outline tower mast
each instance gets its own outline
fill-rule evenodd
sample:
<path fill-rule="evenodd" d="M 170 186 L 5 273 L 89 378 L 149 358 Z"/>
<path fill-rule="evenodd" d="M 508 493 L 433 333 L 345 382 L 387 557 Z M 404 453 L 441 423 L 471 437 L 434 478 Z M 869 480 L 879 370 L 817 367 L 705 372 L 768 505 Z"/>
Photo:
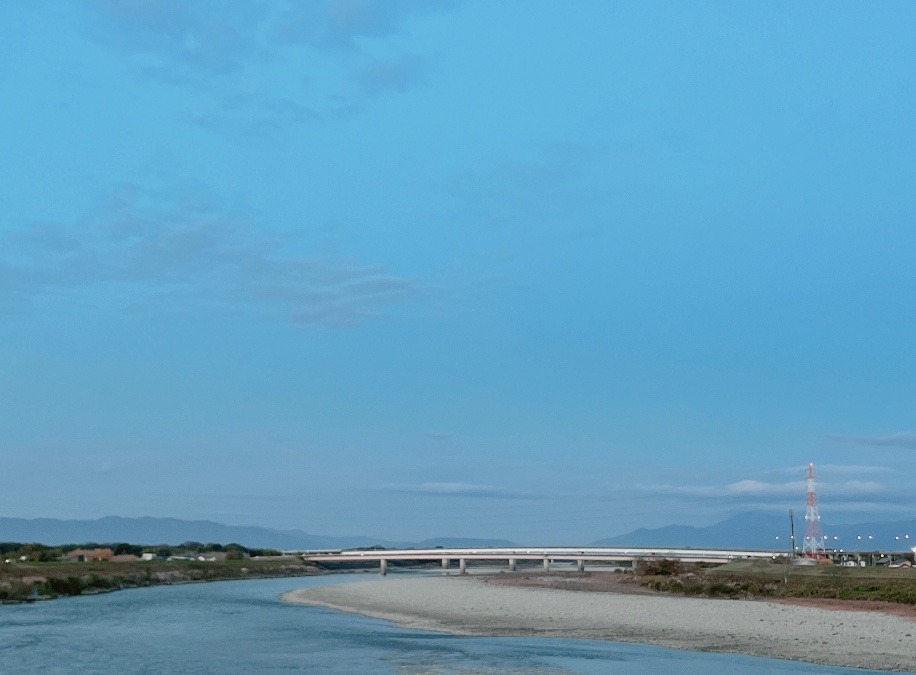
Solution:
<path fill-rule="evenodd" d="M 813 463 L 809 463 L 806 476 L 807 504 L 805 518 L 805 534 L 802 549 L 802 556 L 813 558 L 822 558 L 826 556 L 825 547 L 825 541 L 820 529 L 820 516 L 818 510 L 814 469 Z"/>

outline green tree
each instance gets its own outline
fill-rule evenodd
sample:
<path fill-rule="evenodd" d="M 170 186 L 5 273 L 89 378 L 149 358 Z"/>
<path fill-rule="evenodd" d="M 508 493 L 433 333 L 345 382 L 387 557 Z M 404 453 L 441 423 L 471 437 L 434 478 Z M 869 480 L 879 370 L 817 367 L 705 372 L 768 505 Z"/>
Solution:
<path fill-rule="evenodd" d="M 29 561 L 36 562 L 47 562 L 59 558 L 61 553 L 59 548 L 53 548 L 37 543 L 23 544 L 16 553 L 17 557 L 25 556 Z"/>
<path fill-rule="evenodd" d="M 224 550 L 225 550 L 227 560 L 239 560 L 248 557 L 248 550 L 244 547 L 238 544 L 233 543 L 226 546 Z"/>

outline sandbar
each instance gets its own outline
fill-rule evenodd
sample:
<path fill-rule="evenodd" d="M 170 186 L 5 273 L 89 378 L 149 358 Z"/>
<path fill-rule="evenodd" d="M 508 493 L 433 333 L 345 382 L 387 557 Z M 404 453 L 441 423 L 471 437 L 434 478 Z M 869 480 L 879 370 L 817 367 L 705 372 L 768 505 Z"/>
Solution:
<path fill-rule="evenodd" d="M 471 635 L 568 637 L 641 643 L 690 650 L 736 653 L 849 667 L 894 671 L 912 671 L 916 666 L 916 620 L 875 612 L 844 611 L 752 600 L 734 600 L 604 592 L 587 592 L 550 588 L 498 585 L 475 576 L 404 576 L 383 577 L 291 591 L 281 598 L 287 602 L 318 605 L 388 620 L 406 627 Z"/>

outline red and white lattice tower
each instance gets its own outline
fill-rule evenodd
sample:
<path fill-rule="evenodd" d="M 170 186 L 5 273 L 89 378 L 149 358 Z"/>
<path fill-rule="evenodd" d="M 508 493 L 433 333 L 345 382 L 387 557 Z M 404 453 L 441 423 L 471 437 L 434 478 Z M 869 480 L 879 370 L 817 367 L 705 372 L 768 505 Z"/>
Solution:
<path fill-rule="evenodd" d="M 825 546 L 825 541 L 820 528 L 820 516 L 818 510 L 813 462 L 808 464 L 806 477 L 807 503 L 805 518 L 805 532 L 802 549 L 802 556 L 816 558 L 826 557 Z"/>

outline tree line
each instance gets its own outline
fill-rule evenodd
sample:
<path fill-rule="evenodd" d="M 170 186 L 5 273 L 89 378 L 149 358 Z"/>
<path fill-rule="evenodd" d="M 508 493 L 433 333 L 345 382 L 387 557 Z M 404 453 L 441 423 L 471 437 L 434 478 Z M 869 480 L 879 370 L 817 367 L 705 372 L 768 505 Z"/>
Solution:
<path fill-rule="evenodd" d="M 163 544 L 155 545 L 139 545 L 122 542 L 110 543 L 87 542 L 80 544 L 70 544 L 58 546 L 48 546 L 40 543 L 0 542 L 0 556 L 6 559 L 26 560 L 32 562 L 48 562 L 61 559 L 72 551 L 80 549 L 110 548 L 114 555 L 135 555 L 139 557 L 146 553 L 152 553 L 155 557 L 164 559 L 172 556 L 197 555 L 208 553 L 225 553 L 227 559 L 240 559 L 250 557 L 280 556 L 281 552 L 275 549 L 246 547 L 237 543 L 224 544 L 189 541 L 176 545 Z"/>

